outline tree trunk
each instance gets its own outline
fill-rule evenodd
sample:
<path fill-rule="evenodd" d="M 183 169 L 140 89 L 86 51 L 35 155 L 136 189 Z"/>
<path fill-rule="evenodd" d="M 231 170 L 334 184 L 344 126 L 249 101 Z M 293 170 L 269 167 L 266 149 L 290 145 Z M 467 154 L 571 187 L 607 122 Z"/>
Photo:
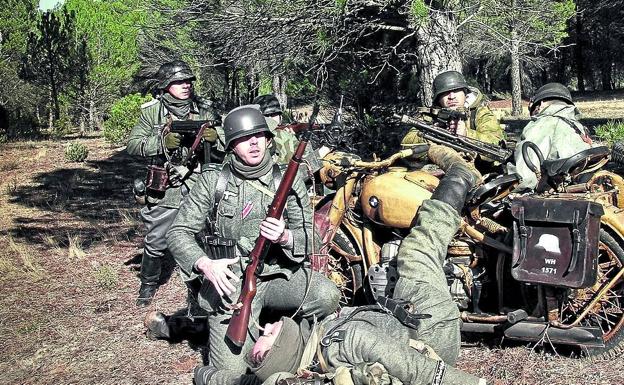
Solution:
<path fill-rule="evenodd" d="M 280 103 L 283 111 L 288 107 L 288 101 L 286 91 L 287 77 L 283 74 L 281 75 L 274 75 L 272 79 L 272 86 L 273 92 L 276 97 Z"/>
<path fill-rule="evenodd" d="M 48 110 L 49 114 L 48 115 L 48 128 L 51 132 L 54 128 L 54 103 L 52 94 L 52 90 L 50 87 L 49 95 L 48 106 L 49 106 Z"/>
<path fill-rule="evenodd" d="M 461 63 L 459 55 L 459 45 L 457 37 L 457 21 L 451 10 L 431 10 L 428 22 L 415 27 L 417 42 L 415 47 L 417 54 L 416 64 L 412 70 L 418 77 L 420 90 L 418 97 L 423 105 L 431 105 L 433 101 L 433 93 L 432 89 L 433 79 L 441 72 L 452 70 L 461 71 Z"/>
<path fill-rule="evenodd" d="M 578 4 L 576 7 L 577 12 L 575 21 L 576 43 L 574 49 L 574 57 L 577 79 L 577 83 L 578 91 L 583 92 L 585 91 L 584 64 L 583 48 L 583 38 L 584 34 L 583 27 L 583 21 L 582 14 L 578 12 Z"/>
<path fill-rule="evenodd" d="M 511 63 L 511 74 L 512 96 L 512 109 L 511 113 L 514 117 L 520 115 L 522 111 L 521 86 L 521 71 L 520 64 L 519 43 L 516 30 L 512 26 L 511 37 L 511 47 L 510 51 Z"/>

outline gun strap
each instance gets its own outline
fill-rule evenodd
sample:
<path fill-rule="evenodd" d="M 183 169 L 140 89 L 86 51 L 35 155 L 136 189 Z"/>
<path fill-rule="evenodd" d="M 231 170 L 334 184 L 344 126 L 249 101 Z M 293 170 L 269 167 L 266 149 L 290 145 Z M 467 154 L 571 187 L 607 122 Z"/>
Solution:
<path fill-rule="evenodd" d="M 217 217 L 218 207 L 224 195 L 227 185 L 232 173 L 229 163 L 225 163 L 222 168 L 219 174 L 216 185 L 215 184 L 214 202 L 212 210 L 208 219 L 209 223 L 212 227 L 212 231 L 216 231 L 216 221 Z"/>

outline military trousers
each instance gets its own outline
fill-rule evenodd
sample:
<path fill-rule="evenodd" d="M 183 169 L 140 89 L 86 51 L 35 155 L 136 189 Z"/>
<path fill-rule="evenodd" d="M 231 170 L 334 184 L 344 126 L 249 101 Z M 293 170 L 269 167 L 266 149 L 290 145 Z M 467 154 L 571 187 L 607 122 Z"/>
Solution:
<path fill-rule="evenodd" d="M 294 311 L 299 309 L 297 315 L 307 318 L 323 318 L 332 313 L 336 310 L 341 295 L 335 284 L 322 274 L 314 271 L 307 267 L 300 267 L 287 279 L 280 276 L 266 278 L 258 283 L 256 296 L 253 301 L 249 329 L 256 330 L 260 311 L 265 308 L 289 316 L 293 315 Z M 238 348 L 228 341 L 226 335 L 228 322 L 232 315 L 231 311 L 214 311 L 209 313 L 208 320 L 210 330 L 209 341 L 209 364 L 217 369 L 208 382 L 212 385 L 225 385 L 240 384 L 249 365 L 246 359 L 247 355 L 251 350 L 257 336 L 249 332 L 242 348 Z M 236 299 L 240 296 L 238 291 L 230 297 Z M 210 285 L 207 289 L 215 291 Z"/>
<path fill-rule="evenodd" d="M 172 208 L 157 206 L 145 206 L 140 211 L 140 216 L 146 228 L 146 235 L 144 239 L 144 250 L 140 276 L 142 283 L 151 283 L 156 284 L 160 278 L 162 260 L 167 249 L 166 234 L 178 212 L 178 208 Z"/>

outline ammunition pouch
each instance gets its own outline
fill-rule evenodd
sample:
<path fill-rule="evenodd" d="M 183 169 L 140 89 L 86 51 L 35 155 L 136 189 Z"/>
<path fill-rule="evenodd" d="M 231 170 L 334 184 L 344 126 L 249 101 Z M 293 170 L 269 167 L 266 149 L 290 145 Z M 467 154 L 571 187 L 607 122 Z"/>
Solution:
<path fill-rule="evenodd" d="M 237 242 L 235 239 L 220 237 L 218 236 L 208 235 L 203 238 L 204 244 L 204 249 L 208 256 L 212 259 L 230 259 L 236 257 L 236 246 Z"/>
<path fill-rule="evenodd" d="M 512 275 L 517 281 L 572 288 L 589 287 L 595 283 L 597 275 L 597 259 L 600 225 L 600 219 L 604 212 L 602 206 L 595 202 L 583 200 L 549 199 L 530 197 L 522 197 L 513 201 L 511 209 L 514 220 L 514 240 L 512 264 Z"/>

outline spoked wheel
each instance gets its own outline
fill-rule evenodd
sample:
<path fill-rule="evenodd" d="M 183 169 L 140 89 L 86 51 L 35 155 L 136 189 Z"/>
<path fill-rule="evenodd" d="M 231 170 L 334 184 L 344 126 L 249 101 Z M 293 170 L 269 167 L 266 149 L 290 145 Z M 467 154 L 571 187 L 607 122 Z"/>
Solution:
<path fill-rule="evenodd" d="M 601 329 L 605 348 L 588 348 L 586 352 L 588 356 L 595 357 L 612 358 L 624 350 L 624 275 L 620 274 L 618 279 L 614 280 L 624 267 L 624 250 L 609 233 L 601 229 L 599 246 L 597 282 L 590 288 L 575 290 L 571 292 L 568 302 L 564 304 L 561 314 L 562 321 L 567 324 L 572 323 L 585 312 L 587 313 L 578 326 L 597 327 Z M 601 298 L 593 306 L 589 307 L 590 303 L 602 292 Z M 613 280 L 613 284 L 609 289 L 605 289 Z"/>
<path fill-rule="evenodd" d="M 332 259 L 330 266 L 329 278 L 338 286 L 342 294 L 340 304 L 342 306 L 350 306 L 358 304 L 362 295 L 363 277 L 363 267 L 361 262 L 351 262 L 337 252 L 331 251 Z M 359 255 L 353 242 L 343 229 L 339 228 L 336 233 L 333 240 L 336 247 L 348 254 L 355 255 Z"/>

